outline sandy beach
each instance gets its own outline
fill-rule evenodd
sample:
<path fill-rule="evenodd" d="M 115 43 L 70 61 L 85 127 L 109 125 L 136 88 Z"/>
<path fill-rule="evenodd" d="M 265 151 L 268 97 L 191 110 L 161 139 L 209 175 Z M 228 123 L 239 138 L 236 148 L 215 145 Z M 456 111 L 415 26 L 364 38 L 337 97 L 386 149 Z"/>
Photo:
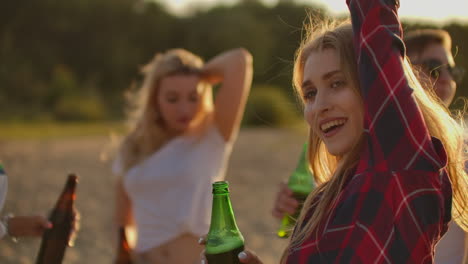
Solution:
<path fill-rule="evenodd" d="M 46 215 L 55 202 L 65 182 L 68 172 L 76 172 L 80 177 L 77 205 L 82 217 L 81 228 L 74 248 L 67 249 L 64 264 L 103 264 L 112 263 L 114 252 L 114 234 L 112 219 L 115 177 L 111 174 L 108 163 L 102 162 L 98 157 L 109 142 L 105 136 L 94 138 L 74 138 L 39 141 L 35 140 L 21 141 L 0 141 L 0 158 L 3 162 L 9 178 L 9 192 L 3 213 L 11 212 L 17 215 L 28 214 L 41 214 Z M 303 143 L 306 139 L 305 133 L 270 128 L 260 129 L 242 129 L 234 147 L 226 177 L 231 185 L 231 200 L 233 204 L 238 225 L 245 238 L 247 247 L 257 252 L 266 264 L 277 263 L 286 242 L 276 237 L 275 231 L 280 223 L 270 215 L 274 196 L 280 181 L 287 178 L 296 165 Z M 34 262 L 40 243 L 39 239 L 23 239 L 17 243 L 5 239 L 0 242 L 0 264 L 29 264 Z"/>

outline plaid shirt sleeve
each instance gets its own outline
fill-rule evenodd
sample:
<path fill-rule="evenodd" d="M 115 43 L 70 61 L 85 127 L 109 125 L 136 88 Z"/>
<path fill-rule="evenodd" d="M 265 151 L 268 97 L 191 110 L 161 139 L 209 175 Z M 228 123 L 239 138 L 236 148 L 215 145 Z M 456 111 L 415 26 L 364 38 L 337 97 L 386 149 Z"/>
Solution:
<path fill-rule="evenodd" d="M 306 263 L 344 263 L 433 263 L 434 249 L 436 243 L 447 228 L 447 224 L 451 217 L 451 189 L 446 170 L 447 159 L 444 148 L 438 139 L 431 138 L 403 68 L 405 49 L 402 39 L 402 30 L 397 13 L 399 3 L 395 0 L 347 0 L 351 15 L 360 82 L 364 101 L 364 129 L 365 137 L 359 163 L 347 182 L 340 192 L 327 217 L 299 247 L 291 249 L 287 260 L 287 264 Z M 312 209 L 306 215 L 311 215 Z"/>
<path fill-rule="evenodd" d="M 402 39 L 402 30 L 397 13 L 399 0 L 346 0 L 351 13 L 359 75 L 365 107 L 365 128 L 366 138 L 364 154 L 356 172 L 363 175 L 362 179 L 351 182 L 351 186 L 343 192 L 343 197 L 356 197 L 357 201 L 352 214 L 353 226 L 342 245 L 343 253 L 339 255 L 340 263 L 432 263 L 434 246 L 447 227 L 446 223 L 450 220 L 451 202 L 451 188 L 445 168 L 447 160 L 444 148 L 438 139 L 431 138 L 406 76 L 403 69 L 405 49 Z M 353 189 L 352 184 L 360 186 Z M 353 252 L 346 257 L 346 252 Z M 350 201 L 346 199 L 341 202 Z"/>
<path fill-rule="evenodd" d="M 403 58 L 405 51 L 402 39 L 402 30 L 397 14 L 398 0 L 347 0 L 348 5 L 351 13 L 360 82 L 365 104 L 365 130 L 369 136 L 369 157 L 368 166 L 384 170 L 407 169 L 432 166 L 432 170 L 441 168 L 442 165 L 434 148 L 422 115 L 412 95 L 413 91 L 409 85 L 403 70 Z"/>

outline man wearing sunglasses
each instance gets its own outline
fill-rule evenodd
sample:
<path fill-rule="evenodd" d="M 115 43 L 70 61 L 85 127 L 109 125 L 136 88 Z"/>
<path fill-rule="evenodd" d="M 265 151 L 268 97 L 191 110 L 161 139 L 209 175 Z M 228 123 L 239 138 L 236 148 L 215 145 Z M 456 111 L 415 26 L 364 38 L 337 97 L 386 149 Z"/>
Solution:
<path fill-rule="evenodd" d="M 433 87 L 436 94 L 448 108 L 453 99 L 456 91 L 456 86 L 461 80 L 464 74 L 464 70 L 455 66 L 454 58 L 451 51 L 452 45 L 451 37 L 445 30 L 437 29 L 424 29 L 422 30 L 417 30 L 407 33 L 405 37 L 405 43 L 407 50 L 407 54 L 413 64 L 421 70 L 421 78 L 423 82 L 428 81 L 430 85 L 429 87 Z M 455 264 L 466 263 L 463 261 L 468 246 L 467 235 L 453 220 L 449 226 L 448 231 L 436 246 L 435 264 Z"/>
<path fill-rule="evenodd" d="M 440 97 L 444 104 L 448 107 L 452 101 L 454 97 L 456 89 L 456 84 L 462 80 L 464 73 L 464 69 L 455 66 L 454 58 L 451 51 L 452 45 L 452 41 L 450 35 L 445 30 L 437 29 L 425 29 L 408 32 L 405 37 L 405 43 L 407 50 L 407 54 L 413 64 L 423 72 L 423 80 L 425 76 L 429 82 L 433 85 L 436 94 Z"/>

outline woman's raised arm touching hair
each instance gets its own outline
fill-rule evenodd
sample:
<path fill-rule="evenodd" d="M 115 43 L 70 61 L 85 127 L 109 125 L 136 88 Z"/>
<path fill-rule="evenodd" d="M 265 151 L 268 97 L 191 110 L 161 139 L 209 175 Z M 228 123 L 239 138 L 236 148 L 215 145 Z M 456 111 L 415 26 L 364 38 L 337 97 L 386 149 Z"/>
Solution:
<path fill-rule="evenodd" d="M 253 71 L 252 64 L 252 56 L 248 51 L 242 48 L 238 48 L 224 52 L 215 57 L 206 63 L 202 70 L 203 78 L 207 81 L 213 84 L 221 82 L 221 86 L 216 96 L 214 103 L 214 121 L 226 141 L 230 141 L 235 137 L 240 126 L 252 80 Z"/>

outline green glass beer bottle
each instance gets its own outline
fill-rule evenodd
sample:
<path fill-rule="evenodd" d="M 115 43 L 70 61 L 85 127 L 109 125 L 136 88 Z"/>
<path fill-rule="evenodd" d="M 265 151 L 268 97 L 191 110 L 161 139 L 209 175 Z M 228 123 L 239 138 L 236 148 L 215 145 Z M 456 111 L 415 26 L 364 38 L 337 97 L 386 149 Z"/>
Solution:
<path fill-rule="evenodd" d="M 291 190 L 295 199 L 298 200 L 300 205 L 295 214 L 291 216 L 292 215 L 286 214 L 282 219 L 280 227 L 277 232 L 278 237 L 283 238 L 288 238 L 294 226 L 295 222 L 298 217 L 303 204 L 308 195 L 314 187 L 313 178 L 311 174 L 309 169 L 309 165 L 306 158 L 307 154 L 307 142 L 303 147 L 299 162 L 296 168 L 290 177 L 288 181 L 288 186 Z"/>
<path fill-rule="evenodd" d="M 208 262 L 208 264 L 240 264 L 238 257 L 239 253 L 244 250 L 244 239 L 237 226 L 229 196 L 228 181 L 221 181 L 213 183 L 213 196 L 212 211 L 210 227 L 206 240 L 205 254 Z"/>
<path fill-rule="evenodd" d="M 69 239 L 73 227 L 74 213 L 74 204 L 76 197 L 76 189 L 78 178 L 75 174 L 69 174 L 66 184 L 56 203 L 56 204 L 49 217 L 49 221 L 53 224 L 52 228 L 45 231 L 42 238 L 42 241 L 37 259 L 35 264 L 61 264 L 63 260 L 67 246 L 69 245 Z"/>

